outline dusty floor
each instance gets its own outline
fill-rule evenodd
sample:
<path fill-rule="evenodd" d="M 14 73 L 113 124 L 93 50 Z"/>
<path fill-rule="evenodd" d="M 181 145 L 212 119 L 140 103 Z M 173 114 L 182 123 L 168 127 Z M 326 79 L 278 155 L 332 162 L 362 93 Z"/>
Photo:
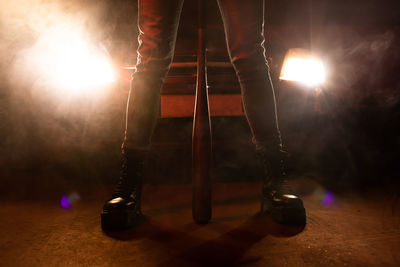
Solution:
<path fill-rule="evenodd" d="M 213 199 L 213 221 L 207 225 L 198 225 L 193 222 L 191 216 L 191 185 L 147 185 L 144 190 L 143 211 L 147 215 L 146 221 L 135 229 L 127 231 L 108 233 L 103 232 L 99 225 L 99 213 L 103 202 L 108 196 L 110 188 L 104 188 L 95 194 L 86 197 L 81 193 L 80 199 L 69 209 L 63 209 L 57 201 L 35 201 L 3 202 L 0 211 L 0 266 L 221 266 L 241 265 L 250 266 L 400 266 L 400 202 L 398 194 L 347 194 L 339 196 L 317 186 L 310 192 L 303 193 L 308 217 L 306 227 L 285 227 L 274 223 L 267 217 L 256 215 L 259 208 L 258 195 L 260 184 L 255 183 L 214 184 Z"/>

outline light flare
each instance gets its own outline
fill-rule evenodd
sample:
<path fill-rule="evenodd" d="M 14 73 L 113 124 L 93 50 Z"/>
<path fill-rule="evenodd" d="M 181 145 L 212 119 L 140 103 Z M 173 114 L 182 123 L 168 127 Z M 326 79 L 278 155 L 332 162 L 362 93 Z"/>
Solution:
<path fill-rule="evenodd" d="M 332 192 L 331 191 L 327 191 L 323 200 L 323 205 L 327 206 L 328 205 L 332 204 L 334 200 L 334 196 Z"/>
<path fill-rule="evenodd" d="M 73 192 L 68 195 L 62 195 L 61 199 L 60 200 L 60 206 L 65 209 L 71 209 L 77 202 L 80 198 L 79 194 L 75 192 Z"/>
<path fill-rule="evenodd" d="M 106 51 L 90 39 L 79 26 L 72 23 L 58 23 L 53 25 L 43 32 L 34 46 L 30 51 L 30 62 L 40 76 L 50 83 L 53 87 L 61 89 L 66 93 L 74 94 L 79 93 L 86 93 L 96 91 L 101 87 L 107 86 L 116 80 L 114 69 L 110 58 Z"/>
<path fill-rule="evenodd" d="M 326 73 L 324 65 L 322 61 L 314 56 L 308 51 L 304 49 L 291 49 L 287 52 L 282 68 L 281 73 L 279 78 L 282 80 L 286 80 L 290 81 L 299 82 L 306 85 L 311 87 L 315 87 L 320 85 L 324 83 L 326 78 Z"/>

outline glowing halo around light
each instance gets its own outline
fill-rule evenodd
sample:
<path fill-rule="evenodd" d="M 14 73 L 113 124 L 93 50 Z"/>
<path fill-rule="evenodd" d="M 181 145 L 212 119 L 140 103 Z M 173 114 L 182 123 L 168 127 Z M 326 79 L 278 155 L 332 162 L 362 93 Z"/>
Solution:
<path fill-rule="evenodd" d="M 116 80 L 115 74 L 112 63 L 106 51 L 97 44 L 89 39 L 88 37 L 78 25 L 66 23 L 58 23 L 43 31 L 34 46 L 29 52 L 31 65 L 40 76 L 43 79 L 53 87 L 61 90 L 65 93 L 72 94 L 88 93 L 110 84 Z"/>
<path fill-rule="evenodd" d="M 286 54 L 284 61 L 279 79 L 284 80 L 299 82 L 308 86 L 319 86 L 325 82 L 326 74 L 324 65 L 322 61 L 316 57 L 312 56 L 310 52 L 304 49 L 290 49 Z"/>

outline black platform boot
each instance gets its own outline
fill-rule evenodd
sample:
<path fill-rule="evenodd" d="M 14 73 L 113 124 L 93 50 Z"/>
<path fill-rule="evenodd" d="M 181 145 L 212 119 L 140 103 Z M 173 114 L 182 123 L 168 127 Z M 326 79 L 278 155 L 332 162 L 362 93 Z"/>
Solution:
<path fill-rule="evenodd" d="M 263 167 L 264 171 L 261 205 L 261 212 L 265 214 L 269 214 L 273 220 L 281 224 L 294 225 L 304 225 L 306 222 L 306 215 L 302 200 L 297 196 L 293 192 L 286 180 L 285 166 L 284 164 L 287 153 L 281 150 L 271 152 L 264 149 L 258 149 L 257 152 L 258 157 Z"/>
<path fill-rule="evenodd" d="M 141 196 L 143 168 L 147 155 L 147 151 L 143 150 L 130 150 L 123 148 L 122 153 L 123 159 L 121 173 L 119 181 L 110 199 L 104 204 L 101 215 L 101 227 L 106 230 L 121 229 L 126 229 L 132 227 L 139 222 L 142 216 L 141 211 Z"/>

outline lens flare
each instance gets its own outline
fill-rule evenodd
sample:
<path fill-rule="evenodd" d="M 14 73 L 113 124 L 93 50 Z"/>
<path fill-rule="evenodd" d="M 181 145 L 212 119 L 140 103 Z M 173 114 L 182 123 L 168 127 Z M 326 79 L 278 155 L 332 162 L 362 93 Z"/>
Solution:
<path fill-rule="evenodd" d="M 66 22 L 54 24 L 43 32 L 30 52 L 30 64 L 40 76 L 50 83 L 52 87 L 62 89 L 63 93 L 68 93 L 72 94 L 81 93 L 86 93 L 92 91 L 96 91 L 99 87 L 108 85 L 115 81 L 115 74 L 112 63 L 106 51 L 93 41 L 89 37 L 78 25 Z"/>
<path fill-rule="evenodd" d="M 308 86 L 318 86 L 325 82 L 326 74 L 324 65 L 321 60 L 317 58 L 312 56 L 311 53 L 306 50 L 302 49 L 291 49 L 287 52 L 280 75 L 279 79 L 284 80 L 293 81 L 302 83 Z"/>
<path fill-rule="evenodd" d="M 74 205 L 79 199 L 80 198 L 78 194 L 76 193 L 72 193 L 68 195 L 62 195 L 61 199 L 60 200 L 60 204 L 62 208 L 67 209 L 71 209 Z"/>
<path fill-rule="evenodd" d="M 333 193 L 331 191 L 327 191 L 324 198 L 323 203 L 323 205 L 326 205 L 324 206 L 332 204 L 334 199 Z"/>

